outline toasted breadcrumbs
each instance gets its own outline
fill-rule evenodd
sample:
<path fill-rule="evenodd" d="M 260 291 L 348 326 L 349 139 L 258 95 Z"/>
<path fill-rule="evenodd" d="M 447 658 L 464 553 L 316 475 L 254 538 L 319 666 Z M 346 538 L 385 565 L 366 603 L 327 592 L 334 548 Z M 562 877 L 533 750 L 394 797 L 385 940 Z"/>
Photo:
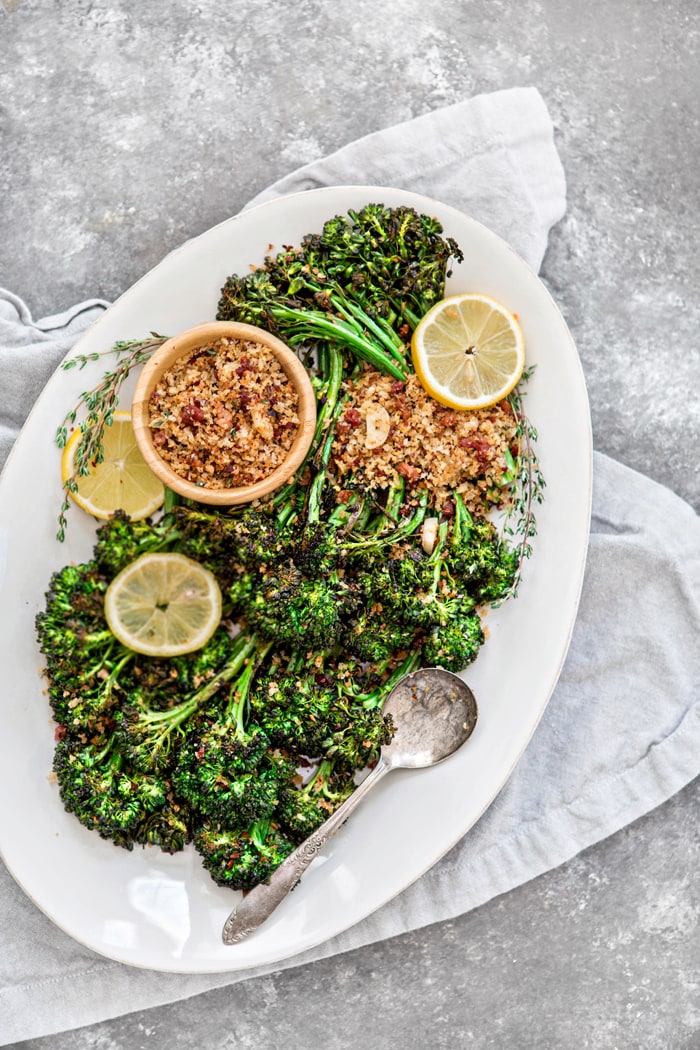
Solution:
<path fill-rule="evenodd" d="M 262 343 L 223 337 L 209 345 L 197 348 L 177 361 L 163 374 L 150 399 L 150 423 L 157 452 L 177 475 L 196 485 L 214 489 L 247 486 L 268 477 L 286 459 L 299 427 L 297 392 L 272 351 Z"/>
<path fill-rule="evenodd" d="M 429 490 L 434 506 L 439 506 L 455 492 L 461 493 L 468 510 L 478 514 L 488 508 L 504 506 L 508 500 L 508 489 L 501 480 L 507 469 L 506 450 L 514 452 L 517 446 L 516 421 L 507 400 L 476 411 L 456 411 L 443 406 L 428 395 L 415 374 L 402 383 L 368 367 L 358 379 L 346 383 L 347 404 L 337 425 L 333 451 L 333 462 L 340 481 L 347 475 L 370 490 L 385 488 L 400 474 L 410 488 Z"/>

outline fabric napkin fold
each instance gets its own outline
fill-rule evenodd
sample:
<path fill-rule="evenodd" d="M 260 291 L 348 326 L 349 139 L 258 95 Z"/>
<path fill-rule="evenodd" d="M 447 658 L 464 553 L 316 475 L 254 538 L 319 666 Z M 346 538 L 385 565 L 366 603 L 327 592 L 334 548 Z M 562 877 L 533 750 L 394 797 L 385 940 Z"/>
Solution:
<path fill-rule="evenodd" d="M 53 926 L 0 866 L 0 1045 L 70 1029 L 336 954 L 461 914 L 567 860 L 669 798 L 700 772 L 700 520 L 690 506 L 669 490 L 596 452 L 590 549 L 578 617 L 562 674 L 542 719 L 517 768 L 488 811 L 452 851 L 396 899 L 334 939 L 290 960 L 242 973 L 182 976 L 133 969 L 95 955 Z M 565 211 L 565 181 L 547 108 L 535 88 L 521 88 L 480 96 L 367 136 L 281 180 L 249 203 L 319 186 L 344 184 L 389 185 L 427 194 L 463 210 L 504 237 L 536 269 L 540 266 L 550 229 Z M 0 291 L 0 455 L 3 460 L 34 398 L 78 335 L 99 316 L 106 303 L 91 299 L 55 317 L 33 322 L 26 306 L 13 294 Z"/>

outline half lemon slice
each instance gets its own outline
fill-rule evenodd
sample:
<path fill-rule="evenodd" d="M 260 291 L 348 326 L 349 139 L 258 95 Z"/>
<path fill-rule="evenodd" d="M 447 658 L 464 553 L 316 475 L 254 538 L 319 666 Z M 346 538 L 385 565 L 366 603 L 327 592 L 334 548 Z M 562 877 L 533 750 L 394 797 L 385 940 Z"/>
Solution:
<path fill-rule="evenodd" d="M 64 446 L 61 463 L 62 483 L 74 478 L 78 489 L 68 492 L 77 505 L 98 519 L 107 519 L 118 510 L 122 510 L 133 520 L 141 520 L 152 514 L 162 505 L 164 498 L 164 486 L 148 466 L 136 442 L 129 412 L 116 411 L 111 425 L 105 427 L 102 443 L 104 451 L 103 462 L 90 464 L 88 475 L 76 474 L 76 454 L 82 431 L 77 429 Z"/>
<path fill-rule="evenodd" d="M 123 645 L 141 654 L 160 657 L 168 657 L 192 652 L 202 647 L 213 635 L 221 620 L 222 596 L 217 580 L 210 571 L 186 556 L 176 553 L 152 553 L 143 555 L 131 563 L 116 576 L 105 592 L 104 611 L 109 628 Z"/>
<path fill-rule="evenodd" d="M 522 375 L 525 359 L 523 335 L 517 317 L 492 298 L 478 294 L 460 294 L 440 300 L 419 322 L 412 339 L 412 354 L 415 371 L 423 387 L 434 399 L 451 408 L 461 410 L 484 408 L 495 403 L 510 393 Z"/>

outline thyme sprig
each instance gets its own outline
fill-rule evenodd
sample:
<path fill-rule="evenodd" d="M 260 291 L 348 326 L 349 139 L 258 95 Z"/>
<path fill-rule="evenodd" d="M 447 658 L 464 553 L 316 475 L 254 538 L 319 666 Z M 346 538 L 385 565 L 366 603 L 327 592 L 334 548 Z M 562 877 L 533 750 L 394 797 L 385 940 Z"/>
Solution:
<path fill-rule="evenodd" d="M 84 412 L 85 416 L 78 424 L 81 434 L 76 447 L 74 459 L 75 470 L 63 483 L 64 498 L 59 512 L 57 539 L 63 542 L 67 525 L 67 513 L 71 505 L 70 494 L 77 491 L 79 477 L 88 475 L 92 466 L 102 462 L 104 455 L 103 441 L 105 428 L 111 425 L 119 400 L 121 388 L 133 369 L 148 360 L 154 351 L 165 342 L 167 337 L 151 331 L 150 338 L 142 340 L 119 340 L 109 350 L 87 354 L 78 354 L 62 363 L 62 370 L 82 369 L 108 355 L 116 356 L 116 367 L 105 372 L 99 383 L 91 389 L 83 392 L 75 405 L 66 415 L 56 431 L 55 440 L 58 447 L 63 450 L 68 440 L 69 431 L 75 426 L 79 413 Z"/>
<path fill-rule="evenodd" d="M 526 415 L 523 405 L 523 388 L 534 372 L 535 365 L 524 370 L 518 384 L 507 398 L 516 422 L 517 453 L 514 457 L 510 450 L 506 451 L 507 470 L 502 479 L 503 484 L 512 486 L 512 499 L 503 521 L 503 534 L 510 538 L 517 553 L 517 568 L 511 589 L 496 604 L 500 604 L 508 598 L 516 596 L 524 561 L 532 555 L 532 539 L 538 534 L 535 507 L 543 502 L 546 484 L 534 446 L 538 437 L 537 430 Z"/>

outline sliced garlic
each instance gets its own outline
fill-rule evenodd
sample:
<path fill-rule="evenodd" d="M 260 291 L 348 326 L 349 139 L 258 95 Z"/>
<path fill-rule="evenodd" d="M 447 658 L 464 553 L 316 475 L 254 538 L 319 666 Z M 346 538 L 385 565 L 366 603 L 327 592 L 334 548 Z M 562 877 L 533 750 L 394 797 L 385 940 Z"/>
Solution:
<path fill-rule="evenodd" d="M 427 517 L 423 523 L 421 533 L 421 543 L 424 550 L 428 555 L 433 552 L 437 538 L 438 530 L 438 517 Z"/>
<path fill-rule="evenodd" d="M 387 439 L 391 425 L 391 420 L 388 412 L 383 406 L 373 404 L 367 409 L 366 416 L 366 435 L 365 444 L 368 449 L 373 449 L 381 446 Z"/>

